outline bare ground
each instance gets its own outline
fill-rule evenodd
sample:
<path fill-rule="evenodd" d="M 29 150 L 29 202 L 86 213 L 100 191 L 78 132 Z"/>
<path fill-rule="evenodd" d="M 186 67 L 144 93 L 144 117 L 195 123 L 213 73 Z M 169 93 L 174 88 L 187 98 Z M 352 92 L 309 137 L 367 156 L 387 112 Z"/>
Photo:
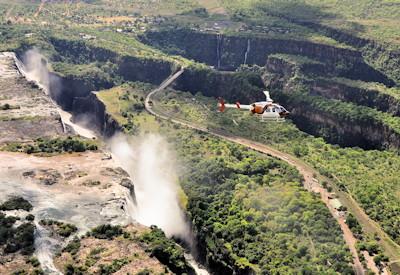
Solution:
<path fill-rule="evenodd" d="M 46 94 L 33 83 L 27 81 L 19 72 L 12 57 L 6 53 L 0 53 L 0 143 L 29 141 L 41 137 L 54 137 L 64 135 L 64 129 L 57 107 Z"/>
<path fill-rule="evenodd" d="M 138 225 L 131 225 L 123 229 L 130 234 L 130 238 L 119 237 L 112 240 L 101 239 L 97 239 L 93 237 L 84 237 L 81 241 L 81 246 L 79 250 L 75 255 L 65 252 L 55 259 L 55 264 L 59 270 L 65 270 L 65 268 L 68 264 L 72 264 L 75 266 L 84 266 L 88 267 L 87 274 L 98 274 L 99 272 L 100 265 L 111 265 L 114 260 L 119 260 L 126 259 L 127 263 L 122 266 L 121 269 L 112 274 L 136 274 L 141 271 L 147 270 L 152 274 L 161 274 L 165 271 L 165 267 L 156 259 L 148 256 L 148 254 L 138 241 L 134 241 L 143 233 L 149 230 L 148 228 Z"/>

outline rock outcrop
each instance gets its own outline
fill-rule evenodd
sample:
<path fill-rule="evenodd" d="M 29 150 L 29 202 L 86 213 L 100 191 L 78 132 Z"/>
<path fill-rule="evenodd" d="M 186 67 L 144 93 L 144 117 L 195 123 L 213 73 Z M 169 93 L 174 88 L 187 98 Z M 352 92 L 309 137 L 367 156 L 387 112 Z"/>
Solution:
<path fill-rule="evenodd" d="M 84 97 L 77 97 L 73 99 L 72 110 L 77 120 L 84 118 L 88 123 L 90 125 L 92 125 L 93 130 L 98 131 L 102 136 L 107 138 L 112 136 L 118 131 L 122 131 L 122 129 L 115 119 L 106 112 L 106 108 L 103 102 L 97 98 L 96 93 L 92 91 L 88 96 Z"/>

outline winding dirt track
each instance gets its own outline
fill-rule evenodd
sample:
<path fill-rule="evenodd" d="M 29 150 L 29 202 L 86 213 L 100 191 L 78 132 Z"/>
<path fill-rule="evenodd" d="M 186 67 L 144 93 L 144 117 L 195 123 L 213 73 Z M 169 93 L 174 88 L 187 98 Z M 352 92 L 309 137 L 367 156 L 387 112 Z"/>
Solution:
<path fill-rule="evenodd" d="M 168 115 L 157 113 L 152 109 L 151 97 L 156 93 L 163 90 L 175 81 L 184 71 L 184 69 L 182 69 L 168 78 L 157 88 L 148 94 L 145 100 L 145 109 L 151 114 L 159 118 L 200 131 L 204 132 L 241 145 L 254 150 L 277 158 L 286 162 L 290 165 L 295 167 L 304 176 L 304 185 L 307 190 L 311 192 L 320 193 L 321 199 L 328 208 L 334 218 L 336 219 L 340 226 L 345 240 L 353 257 L 353 267 L 357 275 L 366 274 L 358 256 L 356 248 L 355 249 L 356 240 L 346 223 L 344 217 L 339 216 L 336 210 L 329 204 L 328 191 L 321 187 L 314 175 L 320 175 L 316 170 L 292 156 L 286 153 L 284 153 L 264 144 L 256 142 L 243 138 L 231 135 L 218 131 L 194 125 L 192 123 L 178 119 L 170 117 Z"/>

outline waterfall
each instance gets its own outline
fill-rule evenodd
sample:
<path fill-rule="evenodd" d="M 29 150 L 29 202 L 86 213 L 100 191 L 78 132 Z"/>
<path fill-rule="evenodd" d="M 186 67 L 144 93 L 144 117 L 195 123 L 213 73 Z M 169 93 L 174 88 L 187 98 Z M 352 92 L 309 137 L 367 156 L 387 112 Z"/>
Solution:
<path fill-rule="evenodd" d="M 53 259 L 55 252 L 60 245 L 57 240 L 50 237 L 50 232 L 45 228 L 38 223 L 36 218 L 35 223 L 36 228 L 35 231 L 35 239 L 34 243 L 35 247 L 35 252 L 36 256 L 41 264 L 43 271 L 47 274 L 61 275 L 62 273 L 56 268 L 54 264 Z"/>
<path fill-rule="evenodd" d="M 135 218 L 137 214 L 137 205 L 136 200 L 134 196 L 134 192 L 132 195 L 131 189 L 130 191 L 127 187 L 123 189 L 123 192 L 125 196 L 124 206 L 124 210 L 128 218 L 129 222 L 135 222 L 136 220 Z"/>
<path fill-rule="evenodd" d="M 188 263 L 192 266 L 195 271 L 196 275 L 209 275 L 210 273 L 201 265 L 195 260 L 192 254 L 186 253 L 184 255 Z"/>
<path fill-rule="evenodd" d="M 117 141 L 118 148 L 117 152 L 114 151 L 112 155 L 130 175 L 135 176 L 138 189 L 137 204 L 133 185 L 125 184 L 122 190 L 125 200 L 123 208 L 130 222 L 140 222 L 146 225 L 156 224 L 160 227 L 170 236 L 178 236 L 190 243 L 193 240 L 188 237 L 191 232 L 177 198 L 176 176 L 172 168 L 171 157 L 166 149 L 162 138 L 157 136 L 147 136 L 138 145 L 135 152 L 128 142 Z M 53 260 L 54 255 L 61 245 L 60 241 L 51 237 L 51 232 L 35 221 L 36 228 L 35 233 L 35 254 L 41 264 L 45 274 L 62 274 L 55 266 Z M 48 71 L 42 62 L 41 55 L 33 50 L 31 57 L 34 62 L 30 66 L 27 60 L 25 65 L 15 55 L 15 62 L 20 73 L 27 79 L 36 82 L 49 96 Z M 198 274 L 209 274 L 206 270 L 198 264 L 190 254 L 185 254 L 186 259 L 194 268 Z M 222 35 L 218 35 L 217 55 L 218 59 L 218 68 L 220 67 L 221 59 Z M 88 129 L 84 125 L 74 128 L 79 134 L 89 136 L 93 133 L 87 133 Z M 60 110 L 60 116 L 65 119 L 70 126 L 71 114 Z M 133 170 L 134 164 L 138 164 L 137 170 Z M 38 67 L 38 71 L 33 70 Z"/>
<path fill-rule="evenodd" d="M 248 58 L 248 54 L 250 53 L 251 46 L 251 42 L 249 38 L 247 41 L 247 47 L 244 57 L 244 65 L 248 64 L 247 63 Z"/>
<path fill-rule="evenodd" d="M 23 77 L 29 81 L 34 82 L 41 90 L 45 92 L 46 95 L 50 95 L 49 90 L 49 72 L 47 68 L 43 64 L 41 61 L 43 57 L 37 50 L 33 49 L 25 53 L 26 59 L 28 60 L 28 64 L 26 65 L 17 57 L 15 53 L 8 54 L 13 58 L 18 71 Z M 53 99 L 49 96 L 57 108 L 59 112 L 60 116 L 60 120 L 63 128 L 63 132 L 67 134 L 67 129 L 63 117 L 60 112 L 61 110 Z"/>
<path fill-rule="evenodd" d="M 221 63 L 222 47 L 222 34 L 219 34 L 218 32 L 217 37 L 217 50 L 216 48 L 217 54 L 217 69 L 220 69 Z"/>

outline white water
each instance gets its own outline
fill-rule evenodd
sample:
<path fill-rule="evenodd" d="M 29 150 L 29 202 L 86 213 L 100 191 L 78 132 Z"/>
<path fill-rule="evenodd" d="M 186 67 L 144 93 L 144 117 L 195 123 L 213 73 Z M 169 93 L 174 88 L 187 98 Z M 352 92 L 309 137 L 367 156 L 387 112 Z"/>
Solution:
<path fill-rule="evenodd" d="M 124 209 L 130 223 L 135 222 L 136 222 L 135 215 L 136 217 L 137 209 L 137 205 L 131 195 L 129 190 L 126 188 L 125 187 L 123 191 L 125 195 L 125 204 Z"/>
<path fill-rule="evenodd" d="M 14 59 L 17 67 L 20 73 L 29 81 L 36 83 L 49 97 L 51 100 L 50 91 L 50 81 L 49 72 L 46 63 L 44 63 L 45 57 L 40 54 L 38 50 L 34 49 L 27 51 L 24 55 L 24 64 L 12 53 L 11 55 Z M 92 139 L 96 137 L 94 132 L 82 126 L 82 124 L 73 122 L 71 114 L 63 110 L 53 101 L 61 118 L 63 126 L 64 132 L 67 132 L 66 125 L 70 126 L 74 131 L 77 134 L 88 139 Z"/>
<path fill-rule="evenodd" d="M 60 115 L 63 122 L 64 123 L 68 125 L 73 129 L 75 133 L 83 137 L 90 139 L 94 139 L 96 138 L 96 134 L 92 131 L 87 128 L 84 127 L 83 124 L 74 123 L 72 120 L 72 114 L 63 110 L 60 108 L 58 108 L 58 111 Z"/>
<path fill-rule="evenodd" d="M 247 47 L 244 58 L 244 65 L 248 64 L 247 63 L 248 57 L 249 52 L 250 54 L 251 46 L 251 42 L 249 38 L 247 42 Z"/>
<path fill-rule="evenodd" d="M 110 148 L 114 157 L 117 158 L 122 166 L 134 179 L 137 204 L 135 219 L 140 223 L 147 226 L 156 225 L 162 229 L 169 237 L 178 236 L 190 242 L 190 229 L 187 223 L 183 212 L 179 204 L 177 178 L 173 160 L 171 153 L 168 149 L 166 143 L 161 136 L 152 134 L 143 137 L 139 139 L 131 139 L 121 134 L 112 138 L 109 142 Z"/>
<path fill-rule="evenodd" d="M 53 258 L 55 253 L 57 249 L 60 245 L 60 242 L 55 239 L 50 237 L 50 232 L 45 228 L 38 223 L 36 218 L 35 223 L 36 228 L 35 233 L 35 254 L 41 264 L 43 271 L 47 274 L 58 275 L 62 274 L 55 266 L 53 262 Z"/>
<path fill-rule="evenodd" d="M 168 237 L 176 236 L 182 238 L 189 246 L 193 247 L 193 243 L 190 227 L 185 218 L 184 213 L 179 204 L 178 186 L 177 182 L 176 167 L 173 156 L 166 142 L 161 136 L 153 134 L 146 135 L 136 140 L 130 139 L 126 135 L 118 134 L 108 142 L 114 158 L 118 160 L 121 165 L 130 175 L 134 179 L 137 204 L 134 214 L 135 220 L 144 225 L 148 226 L 155 225 L 161 228 L 165 232 Z M 208 271 L 197 263 L 191 254 L 185 253 L 186 259 L 199 275 L 209 275 Z"/>
<path fill-rule="evenodd" d="M 184 255 L 187 262 L 192 266 L 195 271 L 196 274 L 199 275 L 209 275 L 209 273 L 205 268 L 205 267 L 199 264 L 194 258 L 192 254 L 186 253 Z"/>
<path fill-rule="evenodd" d="M 192 240 L 190 229 L 179 203 L 176 171 L 171 154 L 162 138 L 156 135 L 148 135 L 133 148 L 126 139 L 121 141 L 121 136 L 111 140 L 110 144 L 113 155 L 119 160 L 121 165 L 131 176 L 135 183 L 136 205 L 127 187 L 122 189 L 125 196 L 124 212 L 129 218 L 130 222 L 137 221 L 147 226 L 156 225 L 163 229 L 168 237 L 175 236 L 182 238 L 191 246 Z M 19 71 L 29 80 L 36 82 L 49 96 L 49 73 L 46 66 L 43 62 L 44 58 L 37 50 L 27 51 L 24 59 L 26 66 L 14 56 Z M 51 274 L 61 274 L 54 265 L 53 258 L 55 251 L 59 244 L 57 240 L 51 238 L 48 231 L 37 223 L 35 243 L 37 257 L 46 273 Z M 81 125 L 72 122 L 72 115 L 62 110 L 57 106 L 63 123 L 70 125 L 79 135 L 89 138 L 96 138 L 95 133 Z M 196 273 L 202 275 L 208 273 L 205 269 L 199 266 L 190 254 L 185 254 L 186 258 L 196 271 Z M 220 66 L 220 53 L 218 52 L 218 66 Z M 220 48 L 220 36 L 218 42 Z"/>

